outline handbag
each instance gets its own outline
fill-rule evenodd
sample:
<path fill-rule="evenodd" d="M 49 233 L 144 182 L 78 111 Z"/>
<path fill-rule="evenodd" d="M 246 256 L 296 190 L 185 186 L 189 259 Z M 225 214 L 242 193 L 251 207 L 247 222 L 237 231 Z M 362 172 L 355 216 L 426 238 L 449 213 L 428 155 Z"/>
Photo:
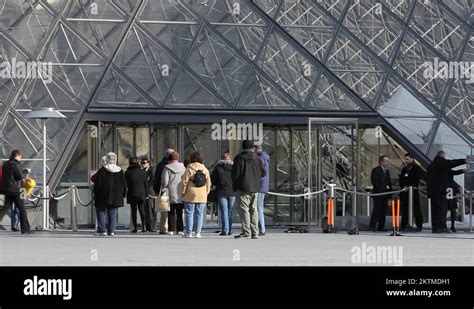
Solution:
<path fill-rule="evenodd" d="M 160 194 L 162 193 L 162 188 L 160 188 L 160 191 L 158 196 L 156 196 L 155 201 L 155 211 L 160 212 L 166 212 L 170 211 L 170 201 L 169 196 Z"/>

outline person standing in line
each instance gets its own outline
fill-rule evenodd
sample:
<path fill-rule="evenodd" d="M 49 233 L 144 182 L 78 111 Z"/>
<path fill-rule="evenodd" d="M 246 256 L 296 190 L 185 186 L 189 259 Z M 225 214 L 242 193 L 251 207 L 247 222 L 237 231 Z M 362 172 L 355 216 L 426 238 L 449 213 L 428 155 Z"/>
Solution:
<path fill-rule="evenodd" d="M 211 182 L 216 188 L 217 199 L 221 220 L 222 229 L 219 235 L 224 236 L 232 234 L 232 219 L 233 207 L 236 199 L 233 187 L 231 173 L 233 163 L 229 153 L 224 153 L 222 160 L 219 160 L 213 170 L 211 177 Z"/>
<path fill-rule="evenodd" d="M 423 225 L 423 217 L 420 204 L 419 191 L 418 189 L 420 180 L 425 177 L 425 173 L 419 165 L 415 163 L 413 156 L 408 152 L 405 156 L 405 162 L 406 166 L 402 170 L 399 176 L 399 184 L 401 188 L 412 186 L 413 188 L 413 213 L 415 217 L 416 227 L 416 231 L 418 232 L 422 231 Z M 409 220 L 409 193 L 406 191 L 400 193 L 401 210 L 401 214 L 402 218 L 400 226 L 400 230 L 403 231 L 407 227 Z"/>
<path fill-rule="evenodd" d="M 242 223 L 242 230 L 240 234 L 234 237 L 235 239 L 246 238 L 258 239 L 259 232 L 258 227 L 257 193 L 261 191 L 261 178 L 266 175 L 262 162 L 257 156 L 254 150 L 254 143 L 250 140 L 245 140 L 242 144 L 242 152 L 235 157 L 231 173 L 233 188 L 239 198 L 238 205 L 239 212 Z"/>
<path fill-rule="evenodd" d="M 94 197 L 98 223 L 97 236 L 114 236 L 116 228 L 119 208 L 124 206 L 124 199 L 127 193 L 127 184 L 123 170 L 117 165 L 117 155 L 111 152 L 106 155 L 106 165 L 102 168 L 98 170 L 94 187 Z M 106 215 L 108 220 L 108 224 L 106 228 Z"/>
<path fill-rule="evenodd" d="M 391 191 L 392 187 L 390 173 L 388 169 L 390 164 L 390 159 L 387 155 L 383 155 L 379 157 L 379 165 L 372 170 L 371 175 L 371 180 L 373 187 L 373 193 L 383 193 Z M 372 231 L 386 231 L 385 226 L 387 207 L 390 196 L 386 195 L 372 197 L 374 200 L 374 205 L 370 219 L 369 228 Z"/>
<path fill-rule="evenodd" d="M 209 172 L 202 162 L 204 162 L 202 154 L 199 152 L 194 152 L 190 157 L 190 162 L 185 171 L 182 177 L 182 200 L 184 204 L 185 218 L 185 238 L 192 238 L 195 231 L 195 238 L 201 238 L 201 231 L 203 223 L 205 209 L 207 201 L 207 197 L 211 188 L 211 181 Z"/>
<path fill-rule="evenodd" d="M 446 228 L 446 222 L 448 202 L 447 201 L 447 190 L 449 183 L 450 173 L 451 169 L 467 163 L 467 159 L 448 160 L 444 157 L 446 156 L 444 151 L 439 151 L 434 159 L 427 169 L 426 177 L 428 198 L 431 200 L 432 226 L 432 233 L 450 233 Z"/>
<path fill-rule="evenodd" d="M 25 169 L 24 174 L 20 168 L 20 164 L 22 157 L 20 150 L 13 150 L 8 161 L 2 166 L 2 188 L 1 190 L 5 196 L 4 208 L 4 212 L 10 210 L 14 204 L 19 212 L 21 234 L 32 234 L 25 207 L 23 198 L 21 196 L 21 191 L 23 183 L 27 174 L 32 171 L 29 169 Z M 4 214 L 1 214 L 0 218 L 3 218 Z"/>
<path fill-rule="evenodd" d="M 11 231 L 16 232 L 20 231 L 20 230 L 19 209 L 13 204 L 12 203 L 12 208 L 10 209 L 11 227 Z M 2 167 L 0 164 L 0 194 L 3 194 L 2 191 L 3 176 L 2 175 Z M 3 214 L 0 218 L 0 222 L 1 222 L 4 216 Z"/>
<path fill-rule="evenodd" d="M 145 213 L 147 225 L 145 229 L 149 232 L 156 232 L 157 226 L 157 214 L 154 207 L 154 200 L 148 196 L 156 196 L 153 187 L 153 180 L 154 174 L 153 169 L 150 162 L 147 158 L 142 158 L 141 163 L 142 168 L 145 172 L 147 180 L 147 198 L 145 204 Z"/>
<path fill-rule="evenodd" d="M 261 178 L 260 191 L 257 196 L 257 205 L 259 220 L 259 236 L 265 236 L 266 231 L 265 224 L 264 208 L 265 202 L 264 203 L 266 193 L 269 191 L 269 185 L 270 157 L 268 153 L 264 151 L 261 145 L 256 145 L 255 150 L 259 159 L 260 159 L 265 170 L 265 176 Z"/>
<path fill-rule="evenodd" d="M 140 167 L 139 161 L 137 157 L 131 157 L 129 160 L 129 167 L 125 173 L 125 177 L 127 182 L 127 203 L 129 203 L 131 207 L 131 212 L 133 227 L 132 233 L 137 233 L 137 209 L 138 209 L 142 225 L 142 229 L 141 232 L 144 233 L 147 231 L 146 228 L 149 224 L 146 220 L 145 205 L 148 194 L 148 189 L 147 176 L 145 171 Z"/>
<path fill-rule="evenodd" d="M 183 164 L 179 162 L 179 152 L 172 152 L 170 155 L 170 163 L 163 169 L 161 184 L 162 182 L 163 189 L 168 195 L 170 199 L 170 210 L 168 213 L 168 234 L 173 235 L 176 231 L 178 235 L 184 235 L 182 192 L 182 177 L 186 169 Z"/>
<path fill-rule="evenodd" d="M 450 170 L 449 177 L 448 185 L 448 189 L 450 188 L 452 191 L 452 198 L 450 195 L 448 198 L 448 210 L 450 210 L 451 226 L 451 231 L 454 233 L 458 232 L 455 228 L 456 213 L 458 201 L 458 198 L 453 197 L 459 194 L 460 194 L 459 186 L 457 184 L 454 180 L 454 176 L 459 175 L 460 175 L 466 172 L 465 168 L 459 170 Z M 447 229 L 447 225 L 445 228 Z"/>
<path fill-rule="evenodd" d="M 157 164 L 154 177 L 153 184 L 153 188 L 155 192 L 155 194 L 159 194 L 160 190 L 162 186 L 161 181 L 164 168 L 169 162 L 169 156 L 174 150 L 170 148 L 166 150 L 164 155 L 161 161 Z M 168 212 L 160 212 L 160 234 L 167 234 L 168 228 Z"/>

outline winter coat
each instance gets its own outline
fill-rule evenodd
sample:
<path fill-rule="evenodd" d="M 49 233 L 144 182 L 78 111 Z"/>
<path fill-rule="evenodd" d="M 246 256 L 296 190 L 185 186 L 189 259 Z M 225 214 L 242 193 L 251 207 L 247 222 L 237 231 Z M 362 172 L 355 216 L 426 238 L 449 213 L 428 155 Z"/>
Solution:
<path fill-rule="evenodd" d="M 164 191 L 170 198 L 170 203 L 175 204 L 182 203 L 182 177 L 186 169 L 184 166 L 184 164 L 176 161 L 166 165 L 163 171 L 161 183 Z"/>
<path fill-rule="evenodd" d="M 148 195 L 154 196 L 155 194 L 153 187 L 154 174 L 153 169 L 150 165 L 147 169 L 144 169 L 147 179 L 147 185 Z"/>
<path fill-rule="evenodd" d="M 234 196 L 236 195 L 233 189 L 232 179 L 231 174 L 232 169 L 233 161 L 228 161 L 220 160 L 214 168 L 211 176 L 211 180 L 212 184 L 216 187 L 216 192 L 217 196 Z"/>
<path fill-rule="evenodd" d="M 23 174 L 20 168 L 20 162 L 16 160 L 8 160 L 2 167 L 2 178 L 3 178 L 1 191 L 6 195 L 10 195 L 19 196 L 21 191 L 22 185 L 22 180 L 25 178 L 26 174 Z"/>
<path fill-rule="evenodd" d="M 125 172 L 125 176 L 127 184 L 127 203 L 145 202 L 148 195 L 148 188 L 147 177 L 146 173 L 137 163 L 136 165 L 132 165 L 128 167 L 127 171 Z"/>
<path fill-rule="evenodd" d="M 399 182 L 400 188 L 408 187 L 410 186 L 415 187 L 419 187 L 419 181 L 425 177 L 425 173 L 422 168 L 418 165 L 414 163 L 411 164 L 404 167 L 403 168 L 399 176 Z"/>
<path fill-rule="evenodd" d="M 266 172 L 263 166 L 262 162 L 253 151 L 244 151 L 235 157 L 231 172 L 234 191 L 238 191 L 246 193 L 255 193 L 260 192 L 261 188 L 261 178 L 265 176 Z"/>
<path fill-rule="evenodd" d="M 209 172 L 207 168 L 203 164 L 196 162 L 189 164 L 186 169 L 182 177 L 182 201 L 192 203 L 207 203 L 207 197 L 211 187 L 211 181 Z M 195 174 L 198 170 L 202 170 L 206 177 L 206 184 L 201 187 L 195 187 L 193 180 Z"/>
<path fill-rule="evenodd" d="M 261 185 L 260 192 L 265 193 L 269 192 L 269 183 L 270 177 L 269 179 L 270 161 L 270 157 L 268 153 L 264 151 L 262 151 L 257 153 L 257 155 L 261 161 L 265 170 L 265 174 L 266 175 L 261 178 Z"/>
<path fill-rule="evenodd" d="M 164 168 L 169 162 L 169 158 L 166 156 L 162 158 L 162 159 L 158 164 L 156 168 L 153 183 L 153 188 L 156 194 L 158 194 L 159 190 L 160 190 L 161 186 L 162 173 Z"/>
<path fill-rule="evenodd" d="M 124 173 L 120 167 L 114 164 L 108 164 L 98 170 L 97 175 L 96 182 L 94 186 L 94 194 L 95 206 L 99 208 L 115 208 L 124 206 L 124 198 L 126 197 L 127 187 L 126 181 Z"/>
<path fill-rule="evenodd" d="M 437 197 L 446 196 L 446 189 L 448 188 L 451 168 L 457 167 L 466 163 L 465 159 L 452 160 L 448 160 L 442 157 L 437 156 L 428 167 L 426 175 L 427 189 L 428 197 Z"/>
<path fill-rule="evenodd" d="M 373 186 L 372 194 L 373 193 L 381 193 L 388 192 L 392 190 L 392 186 L 390 173 L 389 170 L 384 171 L 383 167 L 379 165 L 372 170 L 371 175 L 371 182 Z M 390 198 L 390 196 L 388 195 L 384 195 L 381 197 L 386 198 Z"/>

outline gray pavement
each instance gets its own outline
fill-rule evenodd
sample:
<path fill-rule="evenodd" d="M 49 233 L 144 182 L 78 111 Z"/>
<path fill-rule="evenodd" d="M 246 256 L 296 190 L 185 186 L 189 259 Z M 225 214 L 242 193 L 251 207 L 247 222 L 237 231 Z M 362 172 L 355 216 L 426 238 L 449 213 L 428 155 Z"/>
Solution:
<path fill-rule="evenodd" d="M 0 231 L 0 266 L 159 266 L 163 265 L 188 266 L 320 266 L 396 265 L 395 260 L 379 259 L 375 262 L 366 257 L 374 250 L 382 249 L 377 257 L 381 255 L 385 249 L 390 249 L 393 254 L 397 254 L 404 266 L 420 265 L 433 266 L 474 266 L 474 233 L 460 232 L 456 234 L 432 234 L 427 231 L 420 233 L 407 233 L 401 237 L 389 237 L 387 233 L 377 233 L 363 232 L 359 235 L 349 235 L 344 232 L 329 234 L 313 231 L 309 233 L 286 233 L 281 229 L 272 229 L 267 231 L 267 235 L 256 240 L 248 239 L 235 239 L 231 236 L 220 236 L 212 230 L 204 230 L 202 239 L 185 239 L 180 236 L 175 236 L 152 234 L 131 234 L 127 231 L 120 231 L 113 237 L 96 237 L 91 230 L 74 233 L 66 231 L 40 232 L 27 236 L 7 231 Z M 355 259 L 354 254 L 365 255 L 360 259 Z"/>

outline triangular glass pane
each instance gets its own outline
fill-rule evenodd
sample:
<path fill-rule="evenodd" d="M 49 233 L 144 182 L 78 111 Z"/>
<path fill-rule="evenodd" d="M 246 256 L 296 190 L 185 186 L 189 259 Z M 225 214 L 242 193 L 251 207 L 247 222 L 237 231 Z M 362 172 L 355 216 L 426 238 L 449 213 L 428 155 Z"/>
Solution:
<path fill-rule="evenodd" d="M 455 81 L 450 93 L 444 113 L 450 120 L 456 124 L 461 131 L 463 131 L 470 136 L 470 138 L 474 140 L 474 91 L 471 85 L 466 84 L 466 81 L 459 79 Z"/>
<path fill-rule="evenodd" d="M 471 145 L 461 137 L 459 133 L 454 130 L 443 120 L 440 125 L 435 137 L 432 147 L 431 146 L 429 157 L 432 158 L 434 157 L 437 151 L 441 150 L 445 151 L 447 158 L 453 159 L 457 159 L 464 158 L 468 155 L 472 155 L 472 149 L 473 145 Z"/>
<path fill-rule="evenodd" d="M 229 106 L 216 97 L 196 80 L 196 79 L 192 77 L 190 73 L 185 70 L 183 70 L 177 80 L 171 92 L 168 100 L 165 104 L 165 108 L 188 108 L 192 109 L 196 108 L 201 109 L 218 109 L 229 108 Z"/>
<path fill-rule="evenodd" d="M 140 87 L 157 102 L 162 104 L 177 74 L 180 65 L 166 52 L 159 46 L 143 34 L 141 30 L 134 28 L 127 36 L 126 40 L 115 59 L 114 63 L 124 72 Z"/>
<path fill-rule="evenodd" d="M 250 64 L 241 57 L 236 51 L 231 48 L 209 28 L 205 27 L 198 37 L 197 43 L 193 48 L 187 62 L 189 67 L 194 71 L 210 86 L 229 102 L 232 102 L 235 106 L 235 102 L 243 88 L 250 69 Z"/>
<path fill-rule="evenodd" d="M 470 20 L 472 9 L 472 2 L 469 0 L 452 0 L 448 1 L 443 1 L 443 3 L 456 13 L 461 20 L 468 21 Z"/>
<path fill-rule="evenodd" d="M 90 106 L 97 107 L 137 108 L 152 107 L 156 107 L 156 105 L 151 102 L 146 98 L 133 86 L 122 77 L 118 72 L 111 68 L 105 77 L 94 101 Z"/>
<path fill-rule="evenodd" d="M 417 117 L 434 117 L 433 113 L 422 103 L 407 90 L 402 85 L 398 84 L 398 87 L 392 88 L 393 80 L 392 82 L 387 83 L 387 87 L 384 91 L 384 97 L 389 97 L 383 104 L 379 106 L 378 111 L 382 116 L 387 117 L 406 117 L 410 118 Z"/>
<path fill-rule="evenodd" d="M 385 118 L 391 124 L 409 141 L 415 146 L 423 152 L 425 152 L 427 148 L 428 136 L 433 126 L 433 124 L 436 119 L 434 118 L 410 118 L 403 117 L 399 118 Z"/>
<path fill-rule="evenodd" d="M 0 96 L 4 101 L 9 102 L 16 93 L 18 92 L 28 73 L 25 69 L 29 60 L 20 53 L 17 50 L 13 45 L 11 45 L 5 40 L 0 32 L 0 38 L 2 41 L 0 44 Z M 38 77 L 38 74 L 34 75 Z"/>
<path fill-rule="evenodd" d="M 335 110 L 346 111 L 351 110 L 355 111 L 362 110 L 368 110 L 368 107 L 364 105 L 362 101 L 357 100 L 355 96 L 347 93 L 348 90 L 323 74 L 320 78 L 312 97 L 309 102 L 308 109 L 317 110 Z"/>
<path fill-rule="evenodd" d="M 278 87 L 274 87 L 270 82 L 257 71 L 251 75 L 246 88 L 243 93 L 238 105 L 238 109 L 254 109 L 287 110 L 297 110 L 302 108 L 297 107 L 281 93 Z"/>

